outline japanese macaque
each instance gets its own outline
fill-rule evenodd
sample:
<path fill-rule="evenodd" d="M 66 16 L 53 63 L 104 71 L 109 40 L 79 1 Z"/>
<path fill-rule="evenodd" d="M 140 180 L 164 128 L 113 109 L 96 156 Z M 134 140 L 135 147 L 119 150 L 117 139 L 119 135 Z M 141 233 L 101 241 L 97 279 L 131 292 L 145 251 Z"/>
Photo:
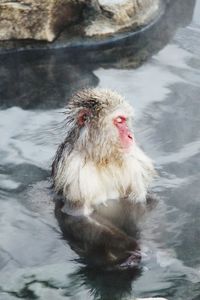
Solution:
<path fill-rule="evenodd" d="M 145 207 L 148 187 L 155 173 L 152 162 L 137 145 L 132 127 L 133 111 L 132 107 L 118 94 L 109 90 L 99 89 L 85 89 L 76 93 L 69 102 L 65 111 L 66 117 L 67 131 L 65 140 L 58 148 L 52 167 L 53 186 L 58 196 L 55 212 L 64 235 L 71 241 L 71 245 L 79 254 L 83 251 L 85 257 L 92 257 L 91 253 L 98 253 L 95 263 L 104 264 L 116 264 L 123 266 L 124 260 L 129 265 L 134 265 L 140 256 L 138 244 L 135 240 L 137 233 L 135 223 L 141 212 L 141 207 Z"/>
<path fill-rule="evenodd" d="M 64 142 L 59 146 L 52 168 L 53 183 L 55 190 L 58 194 L 62 194 L 65 202 L 64 210 L 68 213 L 74 215 L 89 214 L 98 204 L 105 203 L 111 199 L 122 199 L 126 198 L 135 203 L 146 201 L 147 190 L 150 183 L 155 172 L 151 161 L 138 146 L 135 141 L 132 127 L 133 109 L 121 96 L 114 92 L 108 90 L 98 89 L 86 89 L 79 92 L 72 97 L 66 109 L 66 123 L 68 128 L 67 135 Z"/>

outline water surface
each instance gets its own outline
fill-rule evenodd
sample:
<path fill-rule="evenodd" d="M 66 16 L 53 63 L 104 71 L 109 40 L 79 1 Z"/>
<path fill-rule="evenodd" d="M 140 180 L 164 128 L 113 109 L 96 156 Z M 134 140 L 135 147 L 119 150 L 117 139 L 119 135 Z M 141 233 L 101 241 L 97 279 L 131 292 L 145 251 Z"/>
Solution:
<path fill-rule="evenodd" d="M 200 1 L 197 0 L 192 20 L 187 26 L 179 28 L 172 40 L 146 62 L 136 69 L 120 67 L 116 68 L 108 66 L 91 68 L 91 66 L 77 64 L 72 66 L 58 61 L 56 71 L 48 61 L 48 76 L 57 78 L 55 85 L 43 86 L 43 81 L 37 82 L 37 93 L 40 98 L 46 97 L 46 101 L 40 109 L 32 109 L 26 110 L 20 107 L 17 97 L 12 92 L 15 85 L 19 84 L 20 95 L 26 100 L 30 83 L 26 79 L 29 69 L 16 63 L 21 81 L 13 81 L 10 85 L 5 81 L 12 103 L 0 111 L 0 227 L 0 300 L 25 299 L 90 299 L 132 299 L 136 296 L 162 296 L 169 299 L 200 300 L 200 183 L 200 63 Z M 47 96 L 44 88 L 57 93 L 59 99 L 68 96 L 71 91 L 70 83 L 73 77 L 73 89 L 88 85 L 104 87 L 117 90 L 129 100 L 135 109 L 135 130 L 137 140 L 155 162 L 159 175 L 152 188 L 160 196 L 160 203 L 142 226 L 142 247 L 146 255 L 143 259 L 141 272 L 136 279 L 129 273 L 103 273 L 93 270 L 88 270 L 76 260 L 77 256 L 63 239 L 53 213 L 49 180 L 50 167 L 53 155 L 64 133 L 59 124 L 63 119 L 64 104 L 58 105 L 58 109 L 49 109 Z M 40 58 L 38 67 L 41 75 L 44 67 Z M 68 69 L 68 77 L 64 80 L 62 75 Z M 65 93 L 58 87 L 66 85 Z M 1 75 L 3 67 L 7 70 L 6 63 L 1 65 Z M 33 82 L 36 75 L 32 66 Z M 20 88 L 26 86 L 26 90 Z"/>

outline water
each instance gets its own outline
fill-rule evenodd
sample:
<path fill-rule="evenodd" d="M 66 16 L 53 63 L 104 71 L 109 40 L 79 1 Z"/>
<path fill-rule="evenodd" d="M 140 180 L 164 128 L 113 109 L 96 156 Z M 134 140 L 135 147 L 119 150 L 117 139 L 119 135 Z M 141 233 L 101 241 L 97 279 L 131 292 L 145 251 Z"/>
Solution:
<path fill-rule="evenodd" d="M 1 97 L 2 109 L 0 113 L 0 229 L 0 300 L 27 299 L 96 299 L 132 299 L 136 296 L 144 297 L 159 296 L 177 300 L 200 300 L 200 198 L 199 171 L 200 165 L 200 4 L 197 0 L 190 23 L 179 28 L 172 40 L 168 41 L 161 50 L 136 69 L 125 67 L 125 61 L 115 63 L 108 61 L 94 65 L 85 63 L 68 64 L 52 54 L 50 61 L 41 56 L 23 61 L 12 57 L 1 63 L 0 71 L 1 77 Z M 142 227 L 142 246 L 145 253 L 142 264 L 144 270 L 134 278 L 131 273 L 101 273 L 96 270 L 89 270 L 76 261 L 77 256 L 63 239 L 53 213 L 53 207 L 49 185 L 49 177 L 51 161 L 63 133 L 59 124 L 63 119 L 64 101 L 75 89 L 86 85 L 105 87 L 115 89 L 124 95 L 135 108 L 135 128 L 137 140 L 154 161 L 160 176 L 154 183 L 153 190 L 160 196 L 160 203 L 153 213 L 148 217 Z M 13 68 L 11 84 L 8 75 L 10 64 Z"/>

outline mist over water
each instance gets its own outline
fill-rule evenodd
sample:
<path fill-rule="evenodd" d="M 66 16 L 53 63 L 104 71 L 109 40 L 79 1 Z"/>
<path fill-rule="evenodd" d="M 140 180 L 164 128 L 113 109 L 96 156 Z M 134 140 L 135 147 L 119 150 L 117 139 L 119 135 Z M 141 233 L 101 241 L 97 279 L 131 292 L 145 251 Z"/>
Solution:
<path fill-rule="evenodd" d="M 48 61 L 48 81 L 42 81 L 46 60 L 41 58 L 35 59 L 33 66 L 27 60 L 23 66 L 19 57 L 14 63 L 16 69 L 21 70 L 19 77 L 21 81 L 9 82 L 3 77 L 9 69 L 8 64 L 12 62 L 5 61 L 1 63 L 0 70 L 2 81 L 0 85 L 2 106 L 0 113 L 0 271 L 0 300 L 29 299 L 82 299 L 121 299 L 132 299 L 136 296 L 144 297 L 161 296 L 169 299 L 200 300 L 200 183 L 200 22 L 200 0 L 194 6 L 193 16 L 189 24 L 180 27 L 172 39 L 156 53 L 136 69 L 124 67 L 120 64 L 116 66 L 109 62 L 93 66 L 86 63 L 71 65 L 66 61 L 61 63 L 56 55 L 51 57 L 52 66 Z M 53 205 L 49 179 L 51 162 L 59 142 L 63 139 L 65 132 L 62 121 L 64 120 L 64 101 L 57 104 L 59 98 L 66 99 L 72 91 L 85 85 L 102 87 L 114 89 L 126 97 L 135 109 L 135 135 L 137 141 L 154 161 L 159 174 L 152 188 L 160 198 L 160 204 L 148 217 L 141 228 L 142 236 L 141 241 L 144 254 L 141 273 L 134 279 L 130 273 L 105 273 L 89 270 L 79 263 L 74 252 L 63 239 L 53 213 Z M 32 95 L 31 86 L 34 86 L 34 93 L 45 100 L 41 107 L 30 107 L 24 106 Z M 21 95 L 12 92 L 17 84 Z M 9 105 L 3 100 L 6 88 Z M 50 85 L 51 76 L 55 76 L 54 85 Z M 48 100 L 56 105 L 49 108 Z M 42 77 L 36 81 L 37 73 Z M 52 92 L 55 98 L 48 96 Z M 29 63 L 32 67 L 30 76 Z M 33 78 L 30 83 L 26 78 Z M 20 105 L 21 98 L 24 105 Z"/>

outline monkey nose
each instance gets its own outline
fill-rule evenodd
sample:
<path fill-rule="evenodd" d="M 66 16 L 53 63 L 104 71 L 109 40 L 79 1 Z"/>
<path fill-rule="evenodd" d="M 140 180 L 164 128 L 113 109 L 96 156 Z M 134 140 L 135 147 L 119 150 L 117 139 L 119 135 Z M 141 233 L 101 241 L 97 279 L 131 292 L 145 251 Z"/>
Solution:
<path fill-rule="evenodd" d="M 130 140 L 133 140 L 134 139 L 133 134 L 132 132 L 128 130 L 128 134 L 127 135 Z"/>
<path fill-rule="evenodd" d="M 133 140 L 133 136 L 130 132 L 128 135 L 128 137 L 132 140 Z"/>

